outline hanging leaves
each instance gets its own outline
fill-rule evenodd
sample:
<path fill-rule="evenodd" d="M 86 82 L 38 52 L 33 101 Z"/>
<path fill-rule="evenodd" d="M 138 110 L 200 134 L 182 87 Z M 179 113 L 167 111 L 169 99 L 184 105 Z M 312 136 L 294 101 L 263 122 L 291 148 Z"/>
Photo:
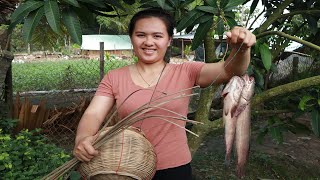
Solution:
<path fill-rule="evenodd" d="M 268 45 L 265 43 L 264 42 L 261 46 L 260 44 L 259 51 L 261 55 L 262 61 L 265 68 L 265 69 L 269 71 L 272 63 L 272 55 Z"/>
<path fill-rule="evenodd" d="M 230 11 L 236 7 L 244 3 L 245 2 L 247 1 L 245 0 L 231 0 L 233 1 L 228 1 L 228 4 L 222 9 L 225 11 Z"/>
<path fill-rule="evenodd" d="M 55 33 L 56 32 L 57 34 L 61 34 L 60 23 L 60 14 L 58 5 L 56 0 L 48 0 L 44 2 L 44 5 L 45 15 L 47 19 L 48 23 Z"/>
<path fill-rule="evenodd" d="M 68 4 L 79 8 L 80 6 L 78 2 L 76 1 L 78 0 L 62 0 Z"/>
<path fill-rule="evenodd" d="M 204 39 L 207 34 L 207 33 L 211 27 L 211 26 L 213 22 L 213 20 L 211 19 L 206 22 L 199 25 L 195 34 L 191 49 L 194 50 L 201 44 L 203 39 Z"/>
<path fill-rule="evenodd" d="M 20 21 L 19 22 L 30 13 L 30 12 L 35 10 L 41 7 L 44 3 L 42 1 L 38 1 L 32 0 L 31 1 L 27 1 L 23 3 L 15 10 L 11 16 L 11 20 L 12 24 L 14 22 Z"/>
<path fill-rule="evenodd" d="M 73 40 L 74 41 L 79 45 L 83 44 L 82 43 L 82 34 L 80 22 L 78 17 L 75 12 L 71 9 L 66 9 L 68 10 L 63 11 L 62 15 L 64 24 L 66 27 L 69 33 Z"/>
<path fill-rule="evenodd" d="M 190 11 L 185 18 L 182 19 L 177 26 L 177 31 L 181 31 L 192 24 L 200 17 L 204 15 L 206 13 L 197 10 L 195 9 L 191 11 Z"/>
<path fill-rule="evenodd" d="M 31 40 L 32 36 L 33 33 L 36 27 L 39 23 L 41 19 L 44 15 L 44 7 L 41 7 L 39 10 L 31 12 L 25 20 L 24 22 L 23 31 L 23 36 L 28 43 Z"/>

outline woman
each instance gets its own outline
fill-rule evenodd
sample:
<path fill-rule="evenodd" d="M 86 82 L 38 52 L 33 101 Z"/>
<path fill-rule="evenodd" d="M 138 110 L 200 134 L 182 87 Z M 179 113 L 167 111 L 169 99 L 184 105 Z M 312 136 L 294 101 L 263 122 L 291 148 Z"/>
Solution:
<path fill-rule="evenodd" d="M 80 121 L 78 128 L 75 142 L 74 155 L 81 161 L 87 162 L 99 153 L 91 146 L 98 129 L 115 102 L 121 119 L 142 105 L 157 97 L 172 93 L 198 85 L 205 87 L 209 85 L 214 81 L 217 83 L 227 82 L 233 75 L 242 75 L 247 69 L 250 59 L 250 47 L 255 44 L 255 37 L 252 33 L 245 29 L 240 27 L 236 27 L 226 34 L 228 38 L 228 42 L 232 48 L 229 58 L 224 62 L 213 63 L 207 64 L 199 62 L 191 62 L 180 64 L 167 64 L 164 60 L 165 53 L 172 39 L 174 26 L 174 21 L 170 15 L 160 9 L 148 9 L 137 13 L 132 19 L 129 26 L 129 32 L 135 55 L 139 58 L 137 63 L 108 72 L 100 84 L 95 95 Z M 186 180 L 191 179 L 191 168 L 190 166 L 191 156 L 187 142 L 186 131 L 176 126 L 156 118 L 150 118 L 137 123 L 133 126 L 140 127 L 154 147 L 157 155 L 157 170 L 154 179 L 182 179 Z M 184 98 L 170 102 L 162 107 L 184 115 L 188 114 L 188 99 Z M 174 114 L 161 110 L 155 110 L 149 113 L 172 116 Z M 180 125 L 185 126 L 185 122 L 174 121 Z M 126 98 L 125 102 L 120 108 L 119 106 Z M 133 95 L 126 99 L 130 94 L 136 91 Z M 230 63 L 231 58 L 235 58 Z M 191 93 L 190 89 L 187 93 Z"/>

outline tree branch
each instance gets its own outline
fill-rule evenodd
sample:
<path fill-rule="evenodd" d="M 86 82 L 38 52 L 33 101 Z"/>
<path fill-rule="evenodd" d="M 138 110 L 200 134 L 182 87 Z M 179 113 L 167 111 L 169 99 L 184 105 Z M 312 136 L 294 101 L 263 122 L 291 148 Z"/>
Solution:
<path fill-rule="evenodd" d="M 278 18 L 280 19 L 292 16 L 299 14 L 320 14 L 320 10 L 300 10 L 296 11 L 293 11 L 289 13 L 283 14 Z M 278 19 L 273 19 L 274 20 L 270 22 L 272 23 L 274 22 Z"/>
<path fill-rule="evenodd" d="M 295 0 L 286 0 L 280 4 L 279 5 L 274 11 L 273 14 L 271 14 L 265 22 L 257 29 L 255 30 L 259 33 L 266 31 L 271 24 L 276 20 L 283 15 L 283 11 Z"/>
<path fill-rule="evenodd" d="M 265 36 L 272 35 L 278 35 L 289 39 L 305 45 L 318 51 L 320 51 L 320 46 L 318 46 L 312 43 L 301 39 L 297 37 L 292 36 L 282 32 L 276 31 L 267 31 L 256 35 L 256 36 L 257 39 L 261 38 Z"/>
<path fill-rule="evenodd" d="M 278 86 L 274 88 L 267 90 L 262 93 L 255 96 L 254 97 L 252 101 L 252 107 L 253 107 L 263 102 L 279 95 L 282 95 L 290 93 L 295 91 L 301 89 L 315 85 L 319 85 L 320 83 L 320 75 L 319 75 L 317 76 L 316 76 L 304 79 L 297 81 L 292 82 L 284 85 Z"/>

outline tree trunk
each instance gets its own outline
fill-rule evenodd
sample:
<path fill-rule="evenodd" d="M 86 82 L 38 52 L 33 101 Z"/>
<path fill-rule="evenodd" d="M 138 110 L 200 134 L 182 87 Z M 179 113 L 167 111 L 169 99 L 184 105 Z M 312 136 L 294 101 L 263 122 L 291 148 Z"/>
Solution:
<path fill-rule="evenodd" d="M 0 119 L 6 118 L 10 116 L 10 108 L 12 104 L 12 81 L 11 76 L 12 78 L 11 67 L 11 62 L 13 59 L 13 57 L 11 53 L 7 51 L 1 51 L 0 54 Z"/>
<path fill-rule="evenodd" d="M 192 127 L 192 131 L 200 136 L 196 137 L 192 135 L 188 138 L 188 143 L 192 154 L 198 149 L 203 140 L 203 139 L 211 129 L 209 129 L 207 125 L 209 121 L 209 112 L 212 104 L 212 100 L 215 92 L 217 88 L 217 86 L 212 86 L 202 89 L 201 89 L 199 102 L 197 111 L 195 117 L 196 121 L 204 123 L 204 125 L 197 125 Z M 207 33 L 206 37 L 204 41 L 205 53 L 205 59 L 207 63 L 211 63 L 216 59 L 215 52 L 215 46 L 213 37 L 211 35 L 214 29 L 214 27 L 212 27 Z"/>

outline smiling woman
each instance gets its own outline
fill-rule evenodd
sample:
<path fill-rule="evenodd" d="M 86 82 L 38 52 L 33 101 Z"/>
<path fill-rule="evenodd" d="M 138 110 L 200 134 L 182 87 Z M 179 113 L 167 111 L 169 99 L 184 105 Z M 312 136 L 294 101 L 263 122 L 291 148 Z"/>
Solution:
<path fill-rule="evenodd" d="M 116 104 L 117 109 L 120 119 L 123 119 L 142 106 L 166 95 L 182 92 L 187 95 L 191 95 L 191 88 L 197 85 L 205 87 L 213 83 L 220 83 L 228 81 L 234 75 L 240 75 L 244 73 L 248 66 L 250 57 L 250 48 L 255 42 L 255 36 L 249 31 L 240 27 L 236 27 L 227 33 L 228 38 L 228 42 L 233 49 L 228 59 L 224 62 L 207 64 L 200 62 L 189 62 L 181 64 L 172 64 L 165 62 L 164 57 L 168 47 L 172 39 L 174 24 L 173 18 L 169 14 L 163 10 L 158 8 L 153 8 L 141 11 L 134 15 L 129 25 L 129 33 L 135 54 L 138 59 L 137 63 L 107 72 L 108 73 L 101 82 L 95 95 L 80 121 L 78 128 L 75 142 L 74 155 L 81 161 L 87 162 L 99 154 L 98 150 L 94 149 L 92 145 L 95 140 L 97 131 L 114 104 Z M 156 117 L 149 117 L 132 125 L 141 130 L 154 149 L 157 157 L 156 172 L 153 179 L 162 179 L 169 180 L 179 179 L 190 180 L 192 176 L 190 163 L 191 161 L 191 154 L 187 142 L 186 130 L 180 127 L 185 127 L 186 121 L 175 120 L 180 117 L 186 117 L 188 112 L 189 97 L 170 101 L 170 104 L 164 104 L 159 108 L 141 114 L 142 117 L 148 115 L 159 116 L 166 116 L 166 121 Z M 237 50 L 241 47 L 241 51 Z"/>

